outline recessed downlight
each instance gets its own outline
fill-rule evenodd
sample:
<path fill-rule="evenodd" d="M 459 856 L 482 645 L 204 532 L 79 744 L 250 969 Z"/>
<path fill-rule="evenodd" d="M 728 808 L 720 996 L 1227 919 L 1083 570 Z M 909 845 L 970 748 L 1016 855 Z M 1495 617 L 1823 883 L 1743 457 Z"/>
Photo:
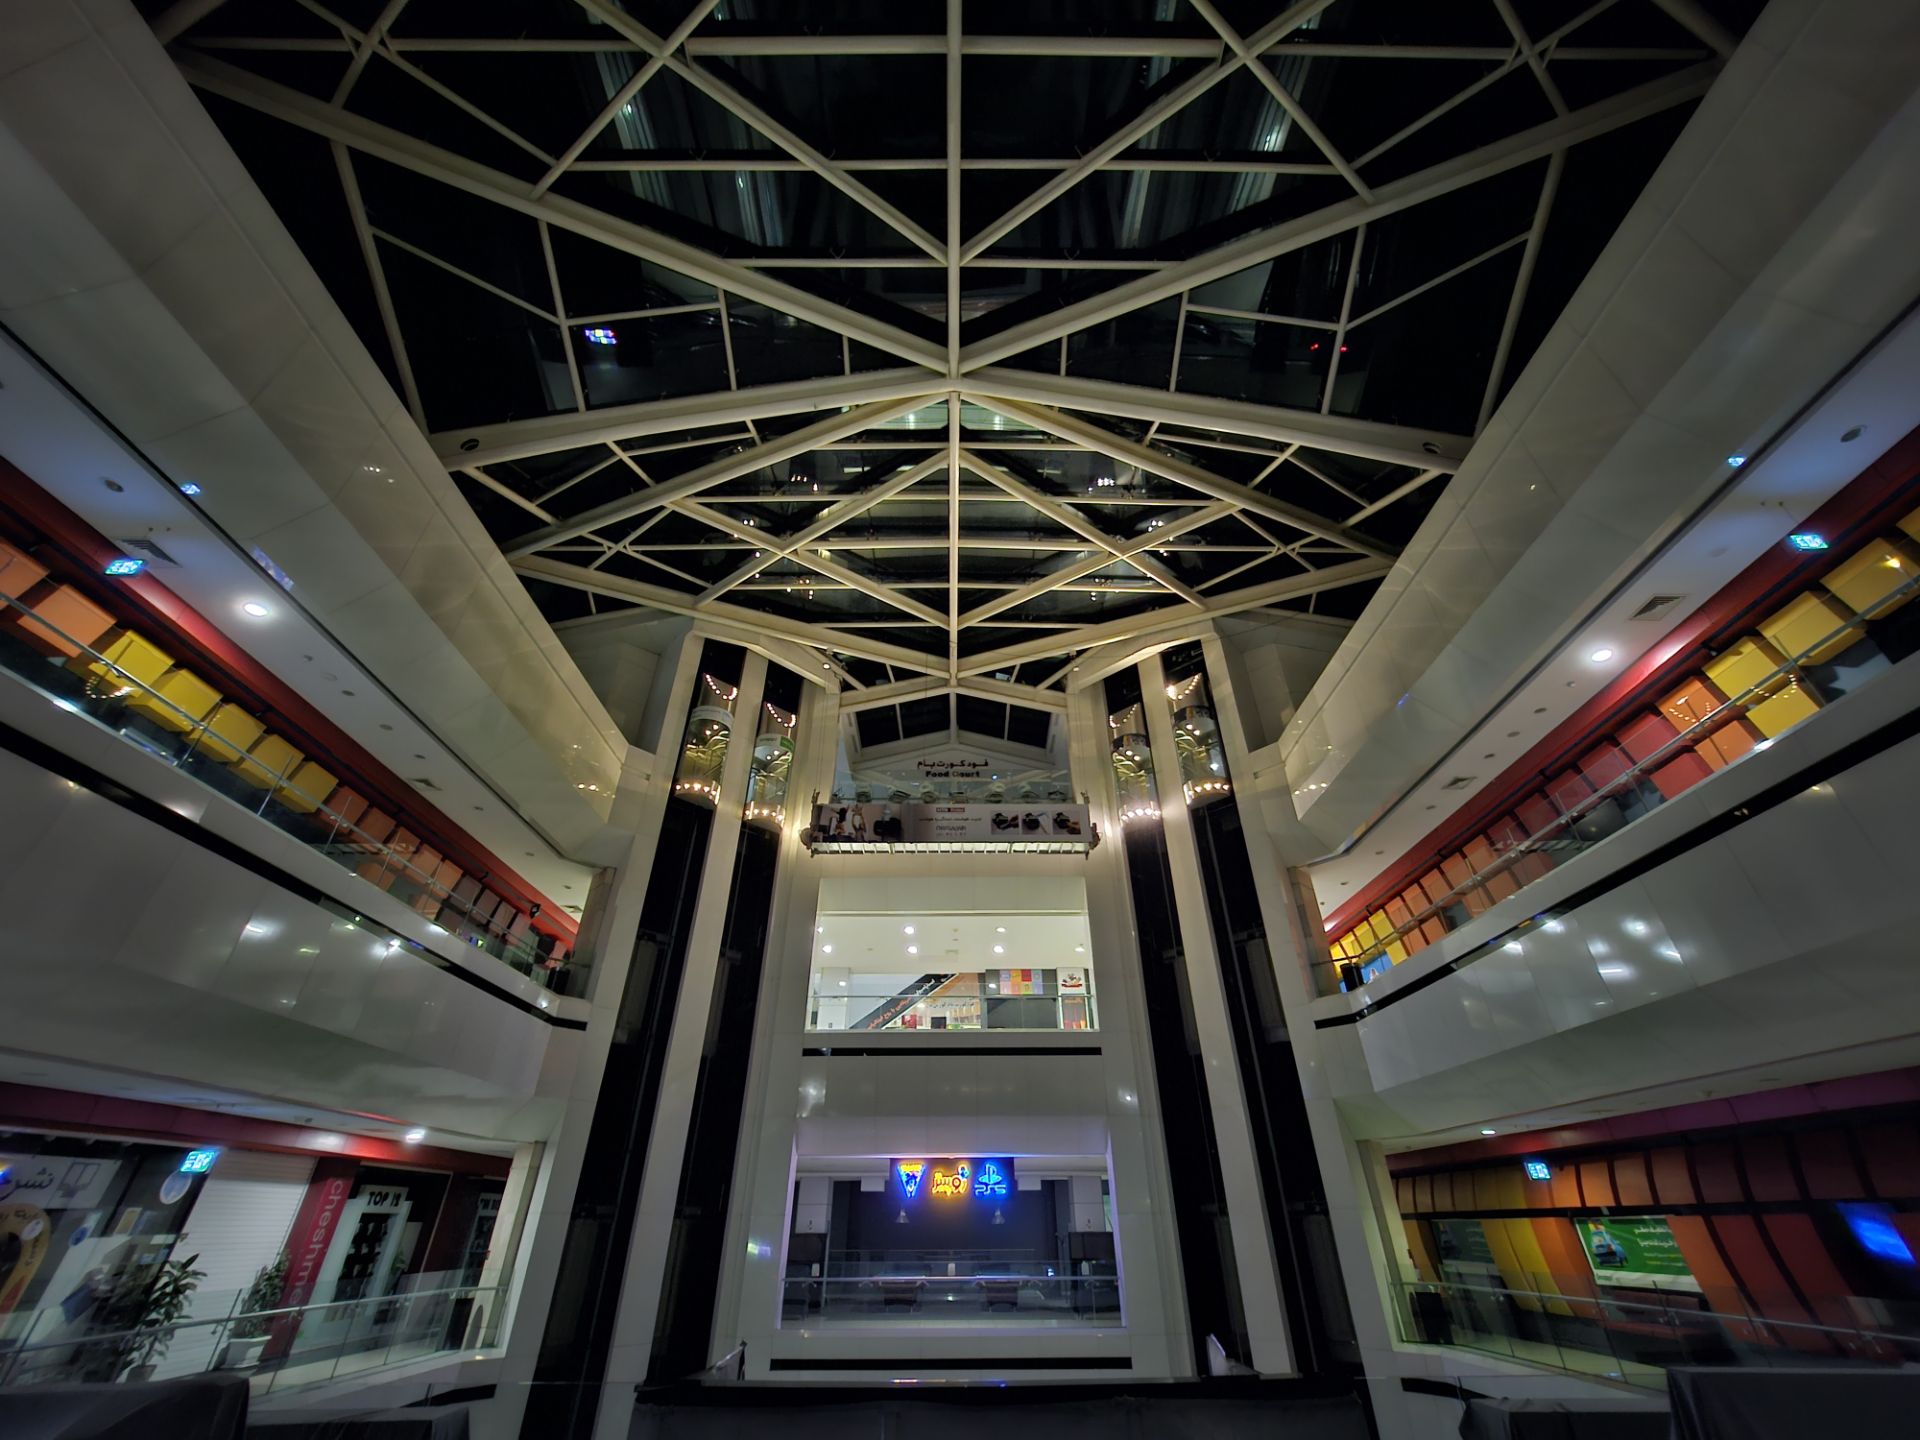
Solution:
<path fill-rule="evenodd" d="M 1589 658 L 1590 662 L 1596 664 L 1605 664 L 1614 658 L 1615 652 L 1612 648 L 1603 646 L 1596 649 L 1590 653 Z"/>
<path fill-rule="evenodd" d="M 1479 1132 L 1484 1136 L 1491 1136 L 1497 1133 L 1494 1128 L 1484 1127 Z"/>
<path fill-rule="evenodd" d="M 403 1137 L 407 1144 L 418 1144 L 425 1140 L 428 1132 L 422 1127 L 414 1127 L 407 1130 Z"/>
<path fill-rule="evenodd" d="M 259 601 L 250 600 L 243 603 L 241 608 L 244 613 L 253 618 L 266 618 L 272 613 L 270 607 Z"/>

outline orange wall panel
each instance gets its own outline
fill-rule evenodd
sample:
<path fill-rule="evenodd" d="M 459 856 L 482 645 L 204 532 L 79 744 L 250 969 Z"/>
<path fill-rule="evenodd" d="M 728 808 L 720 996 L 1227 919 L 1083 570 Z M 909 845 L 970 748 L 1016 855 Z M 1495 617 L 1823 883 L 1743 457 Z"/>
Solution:
<path fill-rule="evenodd" d="M 1611 1163 L 1615 1192 L 1622 1207 L 1645 1208 L 1655 1203 L 1651 1180 L 1644 1153 L 1636 1152 L 1614 1156 Z"/>

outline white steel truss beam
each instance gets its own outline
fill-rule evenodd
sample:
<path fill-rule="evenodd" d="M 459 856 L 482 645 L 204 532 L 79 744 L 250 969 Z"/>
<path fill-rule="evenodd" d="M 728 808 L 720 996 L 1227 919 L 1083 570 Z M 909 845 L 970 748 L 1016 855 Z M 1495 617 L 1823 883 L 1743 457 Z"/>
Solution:
<path fill-rule="evenodd" d="M 357 115 L 337 110 L 300 92 L 190 50 L 176 56 L 178 66 L 192 84 L 416 173 L 674 270 L 908 360 L 944 372 L 948 366 L 944 348 L 852 310 L 812 296 L 747 267 L 552 192 L 534 199 L 525 184 L 510 176 Z"/>
<path fill-rule="evenodd" d="M 1014 326 L 965 348 L 959 368 L 967 373 L 1103 321 L 1179 295 L 1207 283 L 1474 184 L 1696 98 L 1707 90 L 1718 70 L 1712 64 L 1689 67 L 1377 188 L 1371 200 L 1354 197 L 1303 217 L 1253 233 L 1182 262 L 1157 268 L 1145 276 Z"/>
<path fill-rule="evenodd" d="M 993 407 L 1009 416 L 1090 448 L 1117 461 L 1131 464 L 1215 499 L 1228 501 L 1240 508 L 1267 517 L 1360 554 L 1382 560 L 1392 560 L 1393 552 L 1348 530 L 1345 526 L 1131 441 L 1059 411 L 1003 400 Z"/>
<path fill-rule="evenodd" d="M 813 425 L 719 459 L 675 479 L 597 507 L 502 546 L 509 558 L 528 555 L 553 544 L 589 533 L 603 525 L 643 515 L 679 499 L 690 497 L 725 481 L 806 453 L 819 440 L 836 439 L 916 409 L 918 399 L 871 403 L 827 417 Z"/>
<path fill-rule="evenodd" d="M 1172 631 L 1184 635 L 1196 632 L 1213 618 L 1384 576 L 1391 567 L 1385 560 L 1362 559 L 1211 599 L 1202 610 L 1170 606 L 1117 620 L 1076 627 L 1057 636 L 1030 641 L 965 658 L 962 663 L 962 674 L 977 675 L 1035 660 L 1064 655 L 1110 641 Z"/>
<path fill-rule="evenodd" d="M 1402 465 L 1454 469 L 1471 444 L 1470 437 L 1317 413 L 1088 379 L 993 367 L 966 375 L 966 391 L 997 411 L 1006 400 L 1082 410 L 1197 429 L 1218 431 Z M 1178 435 L 1162 437 L 1171 444 L 1189 443 Z M 1004 448 L 1021 448 L 1010 442 Z"/>
<path fill-rule="evenodd" d="M 665 613 L 693 617 L 707 622 L 740 626 L 745 632 L 767 635 L 921 673 L 945 676 L 945 658 L 905 647 L 882 644 L 824 625 L 792 620 L 720 601 L 701 605 L 693 595 L 537 557 L 523 557 L 512 562 L 518 574 L 626 601 Z"/>
<path fill-rule="evenodd" d="M 429 437 L 443 462 L 453 465 L 493 464 L 597 444 L 607 444 L 655 433 L 689 431 L 759 419 L 916 397 L 929 404 L 940 397 L 926 395 L 931 376 L 919 369 L 899 369 L 758 386 L 592 410 L 437 432 Z M 687 444 L 722 443 L 723 436 Z M 642 454 L 641 446 L 624 453 Z"/>

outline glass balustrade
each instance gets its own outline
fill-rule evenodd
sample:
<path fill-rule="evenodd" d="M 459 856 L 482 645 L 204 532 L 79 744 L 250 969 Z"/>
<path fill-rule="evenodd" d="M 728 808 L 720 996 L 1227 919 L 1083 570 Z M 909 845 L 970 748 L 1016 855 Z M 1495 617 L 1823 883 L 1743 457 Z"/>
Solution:
<path fill-rule="evenodd" d="M 1822 1313 L 1843 1311 L 1862 1317 L 1857 1325 L 1773 1318 L 1780 1313 L 1806 1314 L 1797 1296 L 1753 1297 L 1753 1308 L 1726 1309 L 1738 1295 L 1726 1288 L 1709 1300 L 1697 1289 L 1611 1291 L 1571 1277 L 1529 1275 L 1526 1286 L 1455 1282 L 1396 1282 L 1392 1292 L 1402 1341 L 1450 1346 L 1654 1390 L 1665 1390 L 1668 1366 L 1745 1366 L 1800 1367 L 1827 1364 L 1902 1366 L 1920 1360 L 1920 1334 L 1877 1322 L 1887 1302 L 1844 1296 L 1823 1304 Z"/>
<path fill-rule="evenodd" d="M 813 1031 L 902 1032 L 942 1032 L 992 1030 L 1077 1031 L 1098 1029 L 1090 971 L 1080 969 L 931 973 L 882 984 L 867 978 L 830 969 L 813 975 L 806 1028 Z"/>
<path fill-rule="evenodd" d="M 266 1309 L 245 1309 L 245 1291 L 229 1297 L 195 1294 L 192 1303 L 200 1318 L 114 1328 L 86 1324 L 86 1311 L 75 1317 L 73 1301 L 0 1320 L 0 1387 L 57 1383 L 137 1383 L 221 1370 L 247 1374 L 254 1399 L 276 1391 L 324 1383 L 438 1355 L 484 1351 L 498 1345 L 507 1287 L 458 1284 L 456 1272 L 403 1277 L 403 1288 L 387 1295 L 316 1300 Z"/>
<path fill-rule="evenodd" d="M 1809 682 L 1807 672 L 1834 656 L 1837 647 L 1853 645 L 1865 623 L 1920 593 L 1920 575 L 1881 596 L 1867 612 L 1844 607 L 1849 618 L 1775 667 L 1569 807 L 1543 784 L 1541 793 L 1557 812 L 1553 819 L 1517 843 L 1492 845 L 1488 859 L 1442 895 L 1374 939 L 1358 955 L 1334 955 L 1315 965 L 1316 990 L 1323 995 L 1356 988 L 1387 972 L 1405 950 L 1405 939 L 1438 918 L 1449 932 L 1573 858 L 1604 843 L 1628 825 L 1688 791 L 1667 795 L 1652 777 L 1752 711 L 1800 692 Z M 1891 661 L 1876 651 L 1864 663 L 1846 667 L 1823 664 L 1818 692 L 1831 700 L 1863 686 L 1891 668 Z M 1721 768 L 1729 768 L 1774 743 L 1769 737 L 1723 760 Z"/>
<path fill-rule="evenodd" d="M 488 894 L 472 880 L 449 886 L 419 864 L 419 845 L 399 846 L 374 837 L 329 803 L 334 782 L 329 776 L 326 794 L 311 794 L 300 770 L 307 757 L 283 743 L 277 753 L 243 748 L 222 723 L 220 708 L 196 717 L 112 659 L 65 634 L 43 618 L 31 616 L 32 633 L 56 638 L 70 655 L 49 655 L 27 643 L 14 624 L 0 623 L 0 666 L 64 709 L 87 718 L 244 808 L 320 855 L 383 890 L 465 944 L 503 961 L 551 988 L 569 988 L 564 973 L 549 967 L 538 936 L 521 924 L 502 927 L 496 916 L 483 913 Z M 31 614 L 13 598 L 0 594 L 0 621 L 18 620 Z"/>

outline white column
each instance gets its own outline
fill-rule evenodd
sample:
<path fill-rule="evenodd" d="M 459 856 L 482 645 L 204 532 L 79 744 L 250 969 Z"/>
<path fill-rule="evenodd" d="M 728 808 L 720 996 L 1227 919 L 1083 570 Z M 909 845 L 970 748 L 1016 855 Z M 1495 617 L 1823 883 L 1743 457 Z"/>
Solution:
<path fill-rule="evenodd" d="M 1346 1294 L 1366 1374 L 1374 1391 L 1376 1424 L 1388 1440 L 1407 1434 L 1397 1376 L 1407 1368 L 1395 1345 L 1383 1276 L 1400 1273 L 1396 1260 L 1405 1243 L 1385 1233 L 1366 1173 L 1373 1160 L 1352 1140 L 1325 1082 L 1319 1034 L 1312 1023 L 1310 963 L 1324 948 L 1321 916 L 1304 873 L 1289 866 L 1292 857 L 1312 854 L 1312 838 L 1300 829 L 1298 845 L 1283 826 L 1294 818 L 1282 771 L 1275 767 L 1279 794 L 1239 790 L 1238 803 L 1255 886 L 1266 928 L 1274 976 L 1296 1062 Z M 1232 667 L 1218 639 L 1203 640 L 1203 653 L 1229 770 L 1238 787 L 1253 775 Z M 1276 834 L 1274 815 L 1283 816 Z"/>
<path fill-rule="evenodd" d="M 666 807 L 679 740 L 679 727 L 669 720 L 659 758 L 631 747 L 613 812 L 613 823 L 630 834 L 626 854 L 617 865 L 595 877 L 581 927 L 582 947 L 593 963 L 588 1028 L 578 1041 L 563 1120 L 546 1145 L 532 1183 L 529 1214 L 516 1257 L 517 1283 L 505 1334 L 506 1353 L 494 1402 L 473 1408 L 476 1440 L 515 1440 L 519 1433 L 568 1234 L 585 1150 L 638 933 L 640 917 Z M 675 696 L 685 696 L 698 677 L 701 641 L 691 635 L 683 640 L 676 661 Z"/>
<path fill-rule="evenodd" d="M 1157 654 L 1144 658 L 1139 666 L 1175 903 L 1197 1033 L 1201 1049 L 1243 1310 L 1254 1368 L 1264 1374 L 1292 1373 L 1293 1364 L 1251 1125 L 1242 1085 L 1191 818 L 1185 805 L 1162 663 Z"/>
<path fill-rule="evenodd" d="M 800 710 L 770 934 L 761 982 L 747 1089 L 743 1098 L 741 1133 L 735 1156 L 736 1174 L 711 1344 L 715 1359 L 740 1340 L 746 1342 L 750 1376 L 767 1379 L 767 1340 L 778 1326 L 790 1195 L 792 1190 L 798 1091 L 808 1005 L 814 929 L 822 869 L 831 862 L 810 857 L 798 837 L 811 820 L 811 795 L 831 792 L 839 741 L 839 695 L 808 685 Z"/>
<path fill-rule="evenodd" d="M 639 1204 L 630 1241 L 600 1399 L 596 1436 L 601 1440 L 623 1440 L 632 1422 L 632 1386 L 644 1381 L 650 1359 L 689 1124 L 708 1023 L 744 807 L 753 736 L 768 664 L 762 655 L 748 651 L 734 709 L 735 731 L 730 740 L 700 881 L 675 1010 L 673 1027 L 647 1146 Z"/>
<path fill-rule="evenodd" d="M 1126 872 L 1123 836 L 1114 796 L 1106 714 L 1099 686 L 1071 694 L 1068 707 L 1069 762 L 1078 789 L 1086 792 L 1102 842 L 1086 860 L 1089 938 L 1101 1041 L 1109 1143 L 1109 1167 L 1123 1308 L 1137 1376 L 1191 1377 L 1195 1344 L 1190 1334 L 1163 1130 L 1169 1121 L 1162 1110 L 1153 1068 L 1138 941 Z"/>

